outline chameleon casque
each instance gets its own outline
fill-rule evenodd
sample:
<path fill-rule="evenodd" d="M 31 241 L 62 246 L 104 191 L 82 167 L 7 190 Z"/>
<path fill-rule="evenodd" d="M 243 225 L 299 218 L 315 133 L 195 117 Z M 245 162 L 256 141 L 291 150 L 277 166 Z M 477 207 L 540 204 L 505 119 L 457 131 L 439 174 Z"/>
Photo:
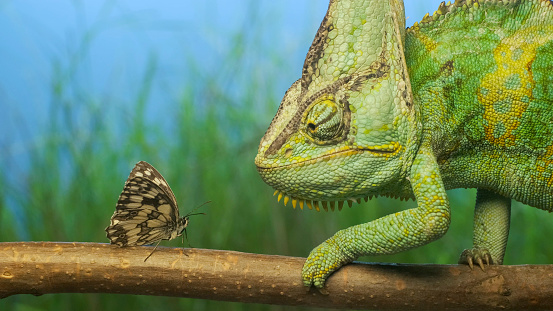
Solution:
<path fill-rule="evenodd" d="M 509 231 L 511 199 L 548 211 L 553 211 L 553 4 L 551 0 L 463 0 L 448 4 L 442 3 L 434 14 L 405 30 L 403 0 L 332 0 L 306 57 L 301 76 L 287 91 L 273 120 L 261 141 L 255 163 L 263 180 L 275 189 L 280 199 L 301 207 L 333 209 L 364 198 L 383 195 L 416 200 L 418 206 L 339 231 L 312 251 L 304 265 L 302 276 L 305 286 L 324 287 L 325 280 L 333 271 L 363 255 L 391 254 L 423 245 L 439 238 L 447 231 L 450 223 L 450 209 L 445 190 L 455 188 L 478 188 L 474 220 L 473 248 L 464 251 L 459 262 L 470 264 L 502 264 Z"/>

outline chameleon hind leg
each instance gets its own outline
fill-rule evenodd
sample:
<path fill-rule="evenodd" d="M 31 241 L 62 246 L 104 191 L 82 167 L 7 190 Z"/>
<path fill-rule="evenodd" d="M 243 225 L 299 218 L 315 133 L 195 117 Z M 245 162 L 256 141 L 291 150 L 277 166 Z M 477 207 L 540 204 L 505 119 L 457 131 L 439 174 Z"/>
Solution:
<path fill-rule="evenodd" d="M 508 238 L 510 223 L 511 199 L 500 195 L 488 190 L 482 189 L 478 189 L 474 217 L 474 225 L 473 248 L 464 250 L 461 255 L 459 261 L 460 264 L 467 264 L 473 269 L 473 263 L 478 264 L 483 271 L 484 269 L 484 264 L 502 264 Z"/>

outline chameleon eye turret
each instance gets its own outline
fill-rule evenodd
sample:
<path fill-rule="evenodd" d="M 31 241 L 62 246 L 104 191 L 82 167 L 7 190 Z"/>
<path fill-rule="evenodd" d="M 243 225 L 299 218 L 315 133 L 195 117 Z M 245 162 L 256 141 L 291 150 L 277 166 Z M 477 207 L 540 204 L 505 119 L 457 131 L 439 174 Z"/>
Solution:
<path fill-rule="evenodd" d="M 341 136 L 344 129 L 343 108 L 338 104 L 337 104 L 332 96 L 325 96 L 315 102 L 307 108 L 303 122 L 304 129 L 304 133 L 313 140 L 316 144 L 329 144 Z"/>

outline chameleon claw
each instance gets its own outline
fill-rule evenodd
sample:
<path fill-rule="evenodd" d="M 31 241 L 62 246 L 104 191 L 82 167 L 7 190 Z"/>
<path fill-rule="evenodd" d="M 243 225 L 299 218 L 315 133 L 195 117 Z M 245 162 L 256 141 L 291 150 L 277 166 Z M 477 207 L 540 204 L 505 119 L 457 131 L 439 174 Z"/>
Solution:
<path fill-rule="evenodd" d="M 328 289 L 327 291 L 324 287 L 320 288 L 317 287 L 317 289 L 319 292 L 319 293 L 323 295 L 328 296 L 329 294 Z"/>
<path fill-rule="evenodd" d="M 472 271 L 475 264 L 479 266 L 482 271 L 485 271 L 485 266 L 490 266 L 488 265 L 493 264 L 493 260 L 490 254 L 486 249 L 480 248 L 475 248 L 471 249 L 467 249 L 463 251 L 459 259 L 459 264 L 468 264 L 468 265 Z"/>
<path fill-rule="evenodd" d="M 483 271 L 485 271 L 485 269 L 483 261 L 481 257 L 478 257 L 476 260 L 476 261 L 478 265 L 481 269 Z"/>
<path fill-rule="evenodd" d="M 473 260 L 472 257 L 468 257 L 467 260 L 467 262 L 471 270 L 473 270 L 474 266 L 473 264 Z"/>
<path fill-rule="evenodd" d="M 305 280 L 304 283 L 305 289 L 307 293 L 312 292 L 310 291 L 314 288 L 321 294 L 326 296 L 329 295 L 329 291 L 325 288 L 324 283 L 323 281 L 322 286 L 323 287 L 319 287 L 318 282 L 317 282 L 314 280 Z"/>

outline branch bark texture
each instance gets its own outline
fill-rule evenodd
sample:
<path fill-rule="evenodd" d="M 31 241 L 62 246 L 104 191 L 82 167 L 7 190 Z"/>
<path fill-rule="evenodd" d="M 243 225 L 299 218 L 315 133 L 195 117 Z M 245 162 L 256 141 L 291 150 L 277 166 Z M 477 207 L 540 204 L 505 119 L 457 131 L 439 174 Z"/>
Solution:
<path fill-rule="evenodd" d="M 218 250 L 172 248 L 161 247 L 144 263 L 144 259 L 151 251 L 152 247 L 137 247 L 121 248 L 112 245 L 97 243 L 12 242 L 0 244 L 0 299 L 17 294 L 80 293 L 112 293 L 185 297 L 251 303 L 313 306 L 330 308 L 436 310 L 459 310 L 468 309 L 491 310 L 497 309 L 518 310 L 544 310 L 553 309 L 553 265 L 493 266 L 483 271 L 476 269 L 472 271 L 467 266 L 451 265 L 373 264 L 353 264 L 346 266 L 330 277 L 327 283 L 328 295 L 324 295 L 313 289 L 306 291 L 299 275 L 305 258 L 253 254 Z"/>

